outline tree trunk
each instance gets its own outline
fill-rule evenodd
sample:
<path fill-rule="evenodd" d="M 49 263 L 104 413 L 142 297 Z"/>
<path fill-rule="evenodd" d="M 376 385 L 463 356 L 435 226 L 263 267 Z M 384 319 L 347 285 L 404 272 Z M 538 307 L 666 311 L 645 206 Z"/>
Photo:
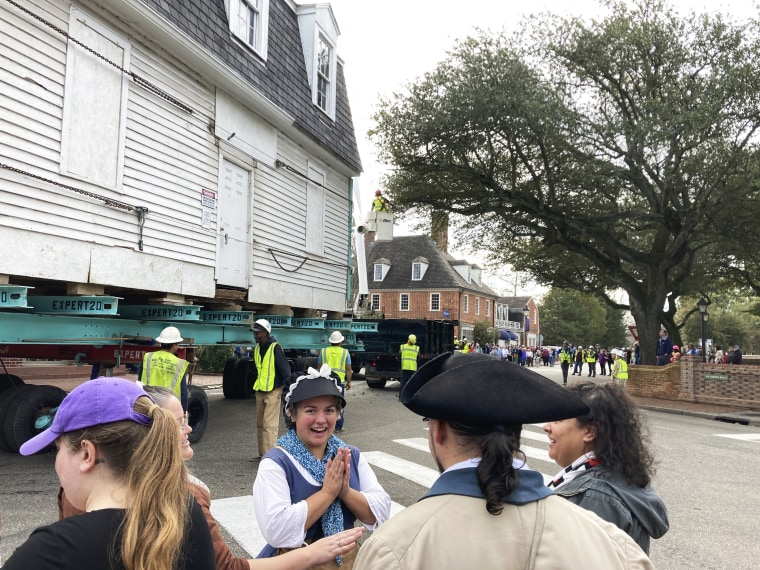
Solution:
<path fill-rule="evenodd" d="M 631 313 L 635 320 L 639 339 L 638 340 L 640 348 L 640 364 L 649 365 L 656 365 L 656 345 L 661 327 L 661 323 L 662 311 L 654 309 L 657 305 L 650 303 L 647 307 L 643 307 L 631 299 L 630 305 L 631 309 Z"/>

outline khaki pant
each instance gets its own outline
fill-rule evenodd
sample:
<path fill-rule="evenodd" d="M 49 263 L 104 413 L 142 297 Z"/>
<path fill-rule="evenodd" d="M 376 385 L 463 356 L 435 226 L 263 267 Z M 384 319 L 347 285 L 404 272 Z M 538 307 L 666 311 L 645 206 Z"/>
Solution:
<path fill-rule="evenodd" d="M 256 423 L 257 433 L 258 455 L 260 457 L 275 446 L 278 435 L 281 409 L 281 399 L 282 387 L 267 392 L 261 391 L 255 391 L 256 403 Z"/>

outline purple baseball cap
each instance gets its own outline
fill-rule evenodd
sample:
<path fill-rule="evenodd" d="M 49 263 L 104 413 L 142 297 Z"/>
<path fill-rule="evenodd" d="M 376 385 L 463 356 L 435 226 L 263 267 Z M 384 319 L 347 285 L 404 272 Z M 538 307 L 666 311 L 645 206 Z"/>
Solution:
<path fill-rule="evenodd" d="M 153 400 L 135 381 L 114 377 L 100 377 L 86 382 L 78 386 L 67 395 L 59 406 L 51 427 L 24 443 L 20 449 L 21 455 L 27 456 L 37 453 L 55 442 L 60 435 L 77 430 L 109 423 L 128 420 L 144 425 L 150 425 L 153 421 L 149 417 L 133 411 L 133 407 L 137 399 L 144 396 Z"/>

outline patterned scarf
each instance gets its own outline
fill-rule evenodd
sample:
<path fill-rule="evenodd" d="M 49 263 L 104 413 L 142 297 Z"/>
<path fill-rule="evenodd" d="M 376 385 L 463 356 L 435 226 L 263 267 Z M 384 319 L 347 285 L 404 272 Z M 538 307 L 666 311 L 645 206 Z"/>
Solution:
<path fill-rule="evenodd" d="M 321 461 L 317 460 L 315 456 L 309 451 L 298 437 L 295 430 L 291 429 L 277 440 L 277 445 L 285 449 L 316 481 L 323 483 L 328 459 L 335 457 L 339 448 L 348 446 L 333 434 L 328 440 L 325 452 Z M 333 535 L 344 530 L 344 523 L 340 500 L 336 498 L 321 518 L 322 529 L 325 537 Z"/>
<path fill-rule="evenodd" d="M 557 489 L 570 481 L 581 472 L 587 470 L 600 464 L 600 460 L 596 459 L 595 453 L 591 451 L 578 458 L 571 464 L 561 470 L 547 486 Z"/>

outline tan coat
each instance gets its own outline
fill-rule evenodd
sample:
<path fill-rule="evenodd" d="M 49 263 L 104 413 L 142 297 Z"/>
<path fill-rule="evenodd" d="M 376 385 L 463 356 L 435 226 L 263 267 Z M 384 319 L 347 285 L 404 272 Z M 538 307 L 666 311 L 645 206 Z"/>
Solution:
<path fill-rule="evenodd" d="M 507 570 L 576 568 L 586 570 L 649 569 L 653 567 L 645 554 L 626 533 L 595 515 L 558 496 L 552 496 L 522 505 L 505 504 L 503 512 L 496 517 L 487 513 L 484 499 L 458 495 L 441 495 L 424 499 L 401 512 L 382 525 L 361 547 L 355 566 L 357 570 L 388 570 L 463 569 L 467 568 Z"/>

